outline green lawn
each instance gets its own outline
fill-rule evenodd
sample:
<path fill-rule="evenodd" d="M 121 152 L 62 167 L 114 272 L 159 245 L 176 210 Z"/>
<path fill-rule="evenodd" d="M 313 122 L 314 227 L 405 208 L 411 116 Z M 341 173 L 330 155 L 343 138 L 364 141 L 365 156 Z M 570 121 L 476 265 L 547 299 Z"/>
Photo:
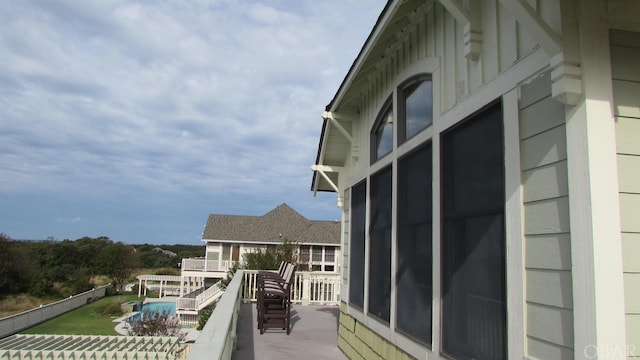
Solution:
<path fill-rule="evenodd" d="M 64 314 L 28 329 L 21 332 L 23 334 L 56 334 L 79 335 L 118 335 L 114 329 L 116 324 L 111 316 L 102 314 L 103 310 L 114 303 L 118 302 L 120 303 L 132 300 L 143 300 L 143 298 L 138 298 L 137 295 L 118 295 L 104 298 L 91 304 L 79 308 Z"/>

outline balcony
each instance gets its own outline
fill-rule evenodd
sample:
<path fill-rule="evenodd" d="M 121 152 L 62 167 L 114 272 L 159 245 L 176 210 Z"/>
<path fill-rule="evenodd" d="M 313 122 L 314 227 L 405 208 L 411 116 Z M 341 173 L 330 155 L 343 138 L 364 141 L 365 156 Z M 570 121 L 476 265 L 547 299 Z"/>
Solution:
<path fill-rule="evenodd" d="M 234 262 L 225 260 L 207 260 L 203 258 L 189 258 L 182 260 L 181 269 L 182 271 L 186 271 L 202 273 L 214 272 L 221 273 L 219 272 L 226 273 Z"/>
<path fill-rule="evenodd" d="M 296 276 L 294 287 L 292 288 L 294 301 L 291 320 L 292 326 L 290 336 L 285 332 L 271 329 L 261 335 L 257 329 L 255 303 L 243 303 L 255 296 L 254 285 L 257 271 L 238 270 L 188 355 L 187 360 L 222 359 L 277 359 L 290 358 L 321 359 L 347 359 L 337 347 L 337 335 L 339 315 L 338 300 L 339 274 L 300 273 L 300 277 Z M 317 304 L 307 306 L 301 304 Z"/>

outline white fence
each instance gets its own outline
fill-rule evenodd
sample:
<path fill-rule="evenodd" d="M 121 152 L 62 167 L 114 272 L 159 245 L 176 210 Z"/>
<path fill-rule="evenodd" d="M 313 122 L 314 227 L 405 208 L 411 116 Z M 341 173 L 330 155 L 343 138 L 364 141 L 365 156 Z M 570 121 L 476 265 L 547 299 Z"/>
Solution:
<path fill-rule="evenodd" d="M 2 338 L 33 326 L 94 301 L 105 296 L 106 288 L 112 286 L 109 284 L 85 292 L 57 302 L 45 305 L 17 314 L 6 317 L 0 319 L 0 338 Z"/>
<path fill-rule="evenodd" d="M 292 290 L 291 301 L 305 305 L 312 304 L 328 304 L 335 305 L 339 304 L 340 277 L 340 273 L 312 272 L 296 272 Z M 257 270 L 244 270 L 244 287 L 243 300 L 256 301 Z"/>

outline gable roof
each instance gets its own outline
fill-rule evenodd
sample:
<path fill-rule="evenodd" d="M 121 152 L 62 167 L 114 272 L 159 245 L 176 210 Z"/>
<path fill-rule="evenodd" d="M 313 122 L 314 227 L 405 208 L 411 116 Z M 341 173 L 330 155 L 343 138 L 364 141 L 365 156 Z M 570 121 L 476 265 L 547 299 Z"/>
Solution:
<path fill-rule="evenodd" d="M 337 221 L 320 221 L 307 219 L 284 203 L 262 216 L 225 215 L 213 214 L 209 215 L 202 237 L 203 241 L 233 241 L 265 243 L 280 243 L 284 238 L 301 244 L 330 244 L 339 245 L 341 224 Z"/>

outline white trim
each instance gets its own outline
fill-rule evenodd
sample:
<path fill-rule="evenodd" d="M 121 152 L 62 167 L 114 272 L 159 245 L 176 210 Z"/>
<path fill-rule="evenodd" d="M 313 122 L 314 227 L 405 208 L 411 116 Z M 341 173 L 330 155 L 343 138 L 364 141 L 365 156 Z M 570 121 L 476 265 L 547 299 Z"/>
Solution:
<path fill-rule="evenodd" d="M 588 349 L 597 350 L 600 358 L 623 358 L 626 354 L 626 335 L 621 236 L 616 152 L 615 123 L 611 104 L 613 97 L 606 4 L 599 1 L 584 0 L 578 10 L 578 22 L 590 25 L 581 27 L 581 58 L 584 96 L 576 107 L 566 107 L 567 164 L 568 170 L 570 215 L 575 354 L 582 357 Z"/>
<path fill-rule="evenodd" d="M 505 213 L 506 257 L 505 261 L 507 306 L 507 358 L 512 359 L 522 358 L 525 354 L 525 345 L 524 312 L 525 307 L 524 296 L 524 253 L 523 210 L 520 157 L 520 151 L 518 89 L 516 88 L 503 95 L 502 104 L 503 108 L 505 179 Z"/>

